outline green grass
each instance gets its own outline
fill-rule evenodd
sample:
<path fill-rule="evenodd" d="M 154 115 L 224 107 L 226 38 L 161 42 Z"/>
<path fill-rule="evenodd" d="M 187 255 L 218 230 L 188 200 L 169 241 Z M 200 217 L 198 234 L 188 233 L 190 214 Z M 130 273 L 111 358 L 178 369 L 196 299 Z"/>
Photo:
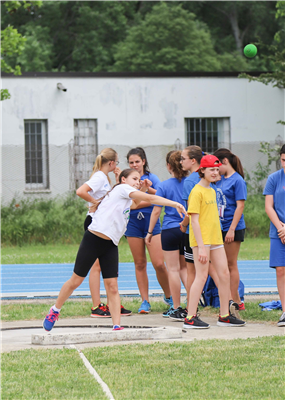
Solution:
<path fill-rule="evenodd" d="M 45 300 L 41 300 L 41 302 L 25 303 L 25 301 L 14 303 L 9 301 L 8 304 L 2 304 L 1 309 L 1 321 L 33 320 L 44 319 L 48 310 L 48 306 Z M 263 298 L 265 299 L 245 302 L 246 310 L 240 313 L 242 318 L 249 322 L 269 322 L 276 323 L 280 317 L 281 310 L 263 311 L 258 304 L 262 302 L 269 301 L 269 299 Z M 85 300 L 68 300 L 64 305 L 61 311 L 60 318 L 74 318 L 85 317 L 90 314 L 91 302 L 91 298 L 89 301 Z M 136 314 L 141 302 L 140 297 L 135 298 L 122 298 L 122 304 Z M 150 301 L 152 308 L 152 313 L 158 313 L 160 314 L 168 308 L 160 298 L 151 298 Z M 214 314 L 218 317 L 218 309 L 210 307 L 200 307 L 199 310 L 203 318 Z"/>
<path fill-rule="evenodd" d="M 43 245 L 40 244 L 36 245 L 29 245 L 21 247 L 13 246 L 2 246 L 2 264 L 24 264 L 73 263 L 75 259 L 78 250 L 79 244 L 65 244 Z M 239 255 L 239 260 L 264 260 L 269 259 L 269 252 L 270 242 L 269 238 L 246 238 L 244 243 L 242 243 Z M 132 254 L 126 239 L 122 238 L 119 245 L 119 250 L 120 262 L 133 262 Z M 150 260 L 147 252 L 148 260 L 149 262 Z"/>
<path fill-rule="evenodd" d="M 116 400 L 149 400 L 202 399 L 283 399 L 282 383 L 284 379 L 284 351 L 285 339 L 281 336 L 227 341 L 221 340 L 198 341 L 185 343 L 130 344 L 121 346 L 86 348 L 83 353 L 110 389 Z M 54 350 L 26 350 L 2 354 L 2 398 L 6 400 L 23 399 L 82 399 L 87 400 L 105 398 L 100 387 L 84 367 L 77 351 L 68 349 Z"/>

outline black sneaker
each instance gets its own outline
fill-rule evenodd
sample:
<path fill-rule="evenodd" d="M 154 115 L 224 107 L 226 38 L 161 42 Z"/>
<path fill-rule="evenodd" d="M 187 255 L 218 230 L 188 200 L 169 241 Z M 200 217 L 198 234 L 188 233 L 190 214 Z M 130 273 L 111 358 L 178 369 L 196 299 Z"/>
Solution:
<path fill-rule="evenodd" d="M 277 324 L 278 328 L 279 327 L 285 326 L 285 312 L 283 312 Z"/>
<path fill-rule="evenodd" d="M 230 300 L 229 303 L 229 313 L 233 315 L 238 319 L 240 319 L 239 308 L 239 307 L 238 303 L 237 303 L 232 300 Z"/>
<path fill-rule="evenodd" d="M 110 312 L 109 311 L 107 306 L 104 306 L 106 305 L 102 303 L 95 307 L 91 308 L 91 317 L 94 318 L 100 317 L 101 318 L 110 318 L 111 316 Z"/>
<path fill-rule="evenodd" d="M 163 312 L 162 315 L 164 318 L 169 318 L 169 314 L 173 312 L 174 310 L 173 306 L 170 306 L 168 310 Z"/>
<path fill-rule="evenodd" d="M 176 309 L 172 310 L 169 314 L 169 318 L 173 320 L 180 321 L 184 321 L 185 317 L 186 319 L 187 313 L 181 308 L 183 307 L 179 307 Z"/>
<path fill-rule="evenodd" d="M 219 326 L 233 326 L 238 327 L 243 326 L 247 323 L 246 322 L 236 318 L 234 315 L 230 314 L 229 315 L 223 318 L 220 315 L 217 324 Z"/>
<path fill-rule="evenodd" d="M 191 319 L 188 317 L 185 318 L 183 328 L 190 329 L 207 329 L 211 326 L 201 320 L 200 319 L 198 315 L 194 315 Z"/>
<path fill-rule="evenodd" d="M 124 316 L 128 316 L 132 314 L 132 311 L 130 310 L 125 309 L 121 304 L 121 315 Z"/>

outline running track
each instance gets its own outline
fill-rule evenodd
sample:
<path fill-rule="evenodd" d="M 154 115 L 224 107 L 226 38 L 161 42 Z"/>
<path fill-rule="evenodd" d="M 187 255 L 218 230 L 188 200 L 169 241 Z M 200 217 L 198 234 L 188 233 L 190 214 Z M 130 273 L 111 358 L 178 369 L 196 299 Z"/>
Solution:
<path fill-rule="evenodd" d="M 1 265 L 1 298 L 26 297 L 34 297 L 57 296 L 64 282 L 71 277 L 73 269 L 73 264 L 22 264 L 8 265 Z M 240 277 L 245 287 L 245 293 L 270 292 L 277 292 L 275 269 L 269 268 L 269 260 L 256 261 L 239 261 L 238 264 L 240 273 Z M 134 263 L 120 263 L 119 270 L 119 277 L 118 281 L 120 294 L 125 295 L 138 295 L 139 293 L 136 281 L 134 267 Z M 162 291 L 156 279 L 156 275 L 151 263 L 148 264 L 149 290 L 150 294 L 161 294 Z M 85 279 L 81 286 L 74 291 L 73 295 L 82 296 L 89 296 L 90 294 L 88 283 L 88 279 Z M 102 278 L 101 280 L 100 287 L 102 296 L 105 292 Z M 184 287 L 181 293 L 185 293 Z"/>

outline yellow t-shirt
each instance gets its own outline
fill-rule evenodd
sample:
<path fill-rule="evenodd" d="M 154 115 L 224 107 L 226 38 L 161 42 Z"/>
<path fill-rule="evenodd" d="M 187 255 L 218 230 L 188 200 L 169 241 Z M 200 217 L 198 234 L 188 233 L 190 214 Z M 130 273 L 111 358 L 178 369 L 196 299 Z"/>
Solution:
<path fill-rule="evenodd" d="M 201 185 L 197 184 L 192 190 L 189 196 L 188 203 L 188 209 L 187 211 L 190 217 L 190 243 L 191 247 L 197 246 L 197 242 L 195 238 L 191 222 L 191 213 L 199 214 L 199 223 L 201 231 L 203 242 L 206 245 L 218 245 L 223 244 L 223 240 L 221 230 L 217 205 L 216 200 L 216 194 L 214 188 L 205 188 Z"/>

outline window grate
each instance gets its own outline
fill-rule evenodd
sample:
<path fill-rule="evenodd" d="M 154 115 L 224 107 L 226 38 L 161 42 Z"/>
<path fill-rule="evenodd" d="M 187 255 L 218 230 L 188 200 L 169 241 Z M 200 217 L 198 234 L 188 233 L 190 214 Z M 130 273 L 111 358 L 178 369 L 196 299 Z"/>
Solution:
<path fill-rule="evenodd" d="M 26 189 L 44 189 L 48 188 L 48 159 L 47 138 L 45 121 L 25 121 L 24 125 L 25 129 L 25 167 L 26 185 Z"/>
<path fill-rule="evenodd" d="M 186 118 L 186 138 L 187 146 L 192 145 L 196 145 L 201 147 L 205 152 L 212 153 L 218 149 L 218 144 L 219 140 L 218 133 L 218 118 Z"/>

